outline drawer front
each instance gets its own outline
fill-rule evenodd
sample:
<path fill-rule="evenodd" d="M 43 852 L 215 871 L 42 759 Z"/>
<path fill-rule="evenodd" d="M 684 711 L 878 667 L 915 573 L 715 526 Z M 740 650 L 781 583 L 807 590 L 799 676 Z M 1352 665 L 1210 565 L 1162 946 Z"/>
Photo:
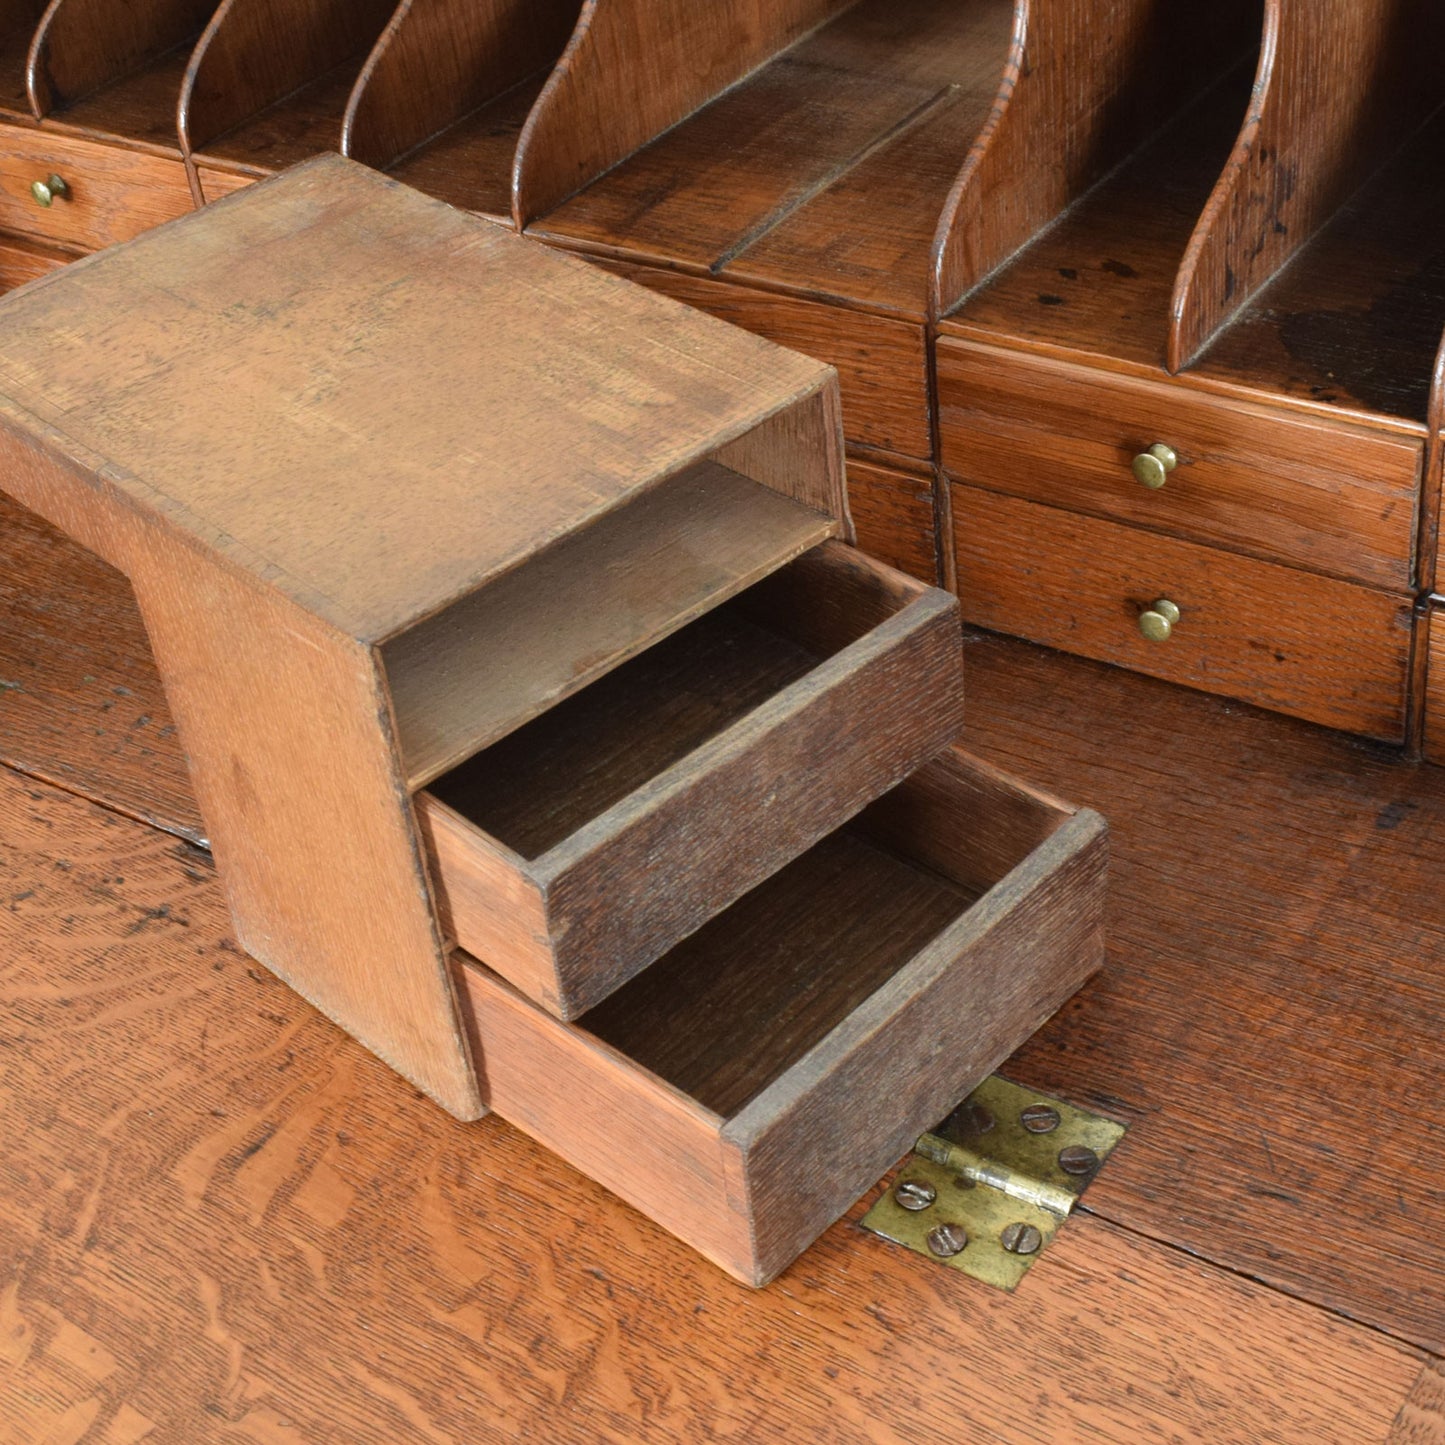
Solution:
<path fill-rule="evenodd" d="M 631 1017 L 632 1051 L 613 1020 L 594 1015 L 578 1025 L 561 1024 L 466 956 L 458 956 L 460 991 L 489 1105 L 746 1283 L 762 1284 L 777 1274 L 940 1118 L 1067 999 L 1102 963 L 1106 836 L 1101 818 L 1075 813 L 960 752 L 951 750 L 922 769 L 863 816 L 861 831 L 915 879 L 963 885 L 959 910 L 918 936 L 890 975 L 868 987 L 818 1036 L 788 1039 L 813 1006 L 815 990 L 839 987 L 831 973 L 860 963 L 873 942 L 841 959 L 818 912 L 829 911 L 804 890 L 739 907 L 689 943 L 691 973 L 666 959 L 629 987 L 655 989 Z M 737 1108 L 693 1094 L 682 1082 L 700 1054 L 718 1046 L 697 1036 L 721 1030 L 749 1080 Z M 700 1026 L 722 996 L 732 1004 L 710 1029 Z M 681 1042 L 657 1044 L 656 1033 L 673 1028 Z M 832 886 L 851 887 L 851 873 Z"/>
<path fill-rule="evenodd" d="M 656 744 L 648 716 L 674 718 L 699 685 L 694 679 L 663 684 L 651 674 L 655 657 L 686 652 L 725 615 L 720 612 L 635 661 L 467 765 L 474 784 L 438 783 L 455 809 L 430 792 L 417 795 L 419 818 L 431 852 L 444 925 L 457 942 L 554 1014 L 573 1019 L 945 746 L 962 725 L 960 627 L 954 598 L 892 572 L 842 544 L 826 544 L 759 584 L 735 604 L 748 609 L 735 644 L 744 648 L 762 619 L 787 620 L 787 644 L 819 659 L 792 682 L 762 695 L 747 681 L 745 701 L 725 726 L 644 781 L 629 777 L 626 795 L 534 859 L 512 852 L 459 810 L 487 818 L 515 808 L 513 779 L 523 779 L 525 808 L 546 809 L 540 780 L 529 788 L 527 771 L 542 758 L 550 775 L 571 780 L 585 776 L 594 760 L 643 755 Z M 735 667 L 719 649 L 705 653 L 706 666 Z"/>
<path fill-rule="evenodd" d="M 1423 750 L 1428 761 L 1445 766 L 1445 614 L 1445 599 L 1435 596 L 1422 614 L 1418 624 L 1421 631 L 1420 645 L 1428 648 L 1423 729 Z"/>
<path fill-rule="evenodd" d="M 955 484 L 952 499 L 959 586 L 964 617 L 981 626 L 1334 727 L 1396 743 L 1404 738 L 1411 631 L 1411 599 Z M 1161 597 L 1175 603 L 1182 614 L 1166 641 L 1150 641 L 1140 632 L 1139 616 Z"/>
<path fill-rule="evenodd" d="M 849 505 L 859 549 L 914 577 L 935 585 L 940 584 L 932 477 L 865 462 L 850 456 L 846 464 Z"/>
<path fill-rule="evenodd" d="M 255 183 L 260 177 L 254 174 L 239 172 L 203 163 L 196 163 L 197 177 L 204 202 L 209 203 Z"/>
<path fill-rule="evenodd" d="M 782 345 L 833 365 L 838 372 L 847 442 L 927 462 L 931 460 L 926 343 L 922 326 L 684 273 L 583 253 L 585 258 L 615 273 Z"/>
<path fill-rule="evenodd" d="M 1411 587 L 1422 443 L 1418 438 L 1276 412 L 1174 383 L 1154 383 L 945 337 L 937 348 L 942 463 L 955 480 L 1200 541 L 1219 544 L 1328 575 L 1401 591 Z M 1130 467 L 1134 457 L 1161 441 L 1176 451 L 1177 465 L 1156 491 L 1140 484 Z"/>
<path fill-rule="evenodd" d="M 182 160 L 133 151 L 46 131 L 0 125 L 0 228 L 89 251 L 128 239 L 156 225 L 188 213 L 195 206 Z M 31 192 L 32 184 L 57 174 L 66 183 L 67 195 L 57 196 L 47 208 L 39 204 Z"/>
<path fill-rule="evenodd" d="M 75 259 L 74 254 L 52 249 L 18 237 L 0 235 L 0 293 L 6 292 L 57 269 Z"/>

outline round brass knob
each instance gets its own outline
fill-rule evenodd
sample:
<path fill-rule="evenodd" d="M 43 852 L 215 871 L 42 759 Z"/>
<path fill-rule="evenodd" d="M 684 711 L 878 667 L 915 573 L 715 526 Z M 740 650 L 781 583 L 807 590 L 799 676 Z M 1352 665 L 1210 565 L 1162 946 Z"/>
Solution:
<path fill-rule="evenodd" d="M 1134 457 L 1132 464 L 1132 470 L 1136 480 L 1149 489 L 1159 489 L 1164 486 L 1168 476 L 1177 467 L 1178 457 L 1174 449 L 1163 443 L 1155 443 L 1144 452 Z"/>
<path fill-rule="evenodd" d="M 67 199 L 71 193 L 68 184 L 60 175 L 52 173 L 46 179 L 33 182 L 30 189 L 34 200 L 42 207 L 49 208 L 56 198 Z"/>
<path fill-rule="evenodd" d="M 1174 628 L 1180 622 L 1181 612 L 1178 606 L 1168 599 L 1159 599 L 1151 607 L 1140 614 L 1138 621 L 1139 630 L 1146 639 L 1157 642 L 1168 641 Z"/>

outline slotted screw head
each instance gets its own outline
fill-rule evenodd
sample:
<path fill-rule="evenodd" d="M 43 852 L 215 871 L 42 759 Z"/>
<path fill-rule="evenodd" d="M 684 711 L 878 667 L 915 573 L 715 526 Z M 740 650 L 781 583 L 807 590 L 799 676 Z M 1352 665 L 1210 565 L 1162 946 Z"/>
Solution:
<path fill-rule="evenodd" d="M 943 1258 L 950 1258 L 962 1252 L 968 1243 L 967 1232 L 958 1224 L 942 1224 L 931 1231 L 927 1237 L 928 1248 L 934 1254 Z"/>
<path fill-rule="evenodd" d="M 1016 1222 L 1005 1227 L 1000 1236 L 1000 1243 L 1005 1250 L 1011 1253 L 1024 1256 L 1036 1253 L 1042 1246 L 1042 1234 L 1034 1225 Z"/>
<path fill-rule="evenodd" d="M 1083 1176 L 1091 1173 L 1098 1167 L 1099 1161 L 1097 1154 L 1091 1148 L 1081 1145 L 1070 1145 L 1061 1150 L 1058 1156 L 1058 1163 L 1065 1172 L 1074 1176 Z"/>
<path fill-rule="evenodd" d="M 1059 1112 L 1047 1104 L 1035 1103 L 1024 1108 L 1020 1115 L 1020 1122 L 1027 1131 L 1034 1134 L 1045 1134 L 1057 1129 L 1061 1121 Z"/>
<path fill-rule="evenodd" d="M 903 1208 L 912 1212 L 919 1212 L 931 1206 L 936 1200 L 936 1188 L 925 1180 L 904 1180 L 897 1185 L 894 1192 L 895 1201 Z"/>

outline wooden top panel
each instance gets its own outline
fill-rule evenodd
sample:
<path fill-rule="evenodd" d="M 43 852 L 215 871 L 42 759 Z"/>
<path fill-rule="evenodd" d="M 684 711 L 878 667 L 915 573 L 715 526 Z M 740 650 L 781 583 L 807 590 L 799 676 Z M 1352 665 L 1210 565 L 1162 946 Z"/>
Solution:
<path fill-rule="evenodd" d="M 828 369 L 442 205 L 340 157 L 323 157 L 115 250 L 79 263 L 0 303 L 0 402 L 12 427 L 48 435 L 57 450 L 103 470 L 107 483 L 355 637 L 379 641 L 437 610 L 820 385 Z"/>

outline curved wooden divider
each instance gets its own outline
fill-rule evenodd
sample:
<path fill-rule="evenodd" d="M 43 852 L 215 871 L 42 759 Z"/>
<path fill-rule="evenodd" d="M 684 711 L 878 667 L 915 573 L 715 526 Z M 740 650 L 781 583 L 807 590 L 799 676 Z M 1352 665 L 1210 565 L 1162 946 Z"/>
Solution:
<path fill-rule="evenodd" d="M 571 40 L 533 108 L 518 145 L 514 178 L 514 218 L 519 229 L 550 211 L 582 187 L 744 77 L 757 66 L 844 8 L 847 0 L 732 0 L 731 4 L 698 6 L 683 0 L 586 0 Z"/>
<path fill-rule="evenodd" d="M 1267 0 L 1260 61 L 1250 112 L 1181 264 L 1171 305 L 1167 365 L 1175 373 L 1191 364 L 1210 341 L 1322 227 L 1352 192 L 1425 121 L 1443 97 L 1437 57 L 1445 34 L 1445 15 L 1429 0 Z"/>

